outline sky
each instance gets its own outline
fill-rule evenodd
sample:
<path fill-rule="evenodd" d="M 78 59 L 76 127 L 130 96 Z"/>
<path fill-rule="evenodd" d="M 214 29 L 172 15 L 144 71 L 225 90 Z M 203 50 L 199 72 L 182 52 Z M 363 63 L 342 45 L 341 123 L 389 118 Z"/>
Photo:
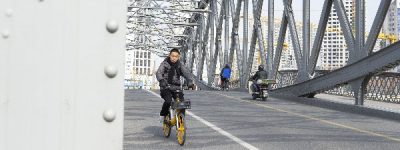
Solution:
<path fill-rule="evenodd" d="M 380 3 L 380 1 L 376 0 L 365 0 L 366 4 L 365 5 L 366 26 L 365 31 L 367 32 L 369 31 L 374 18 L 377 10 Z M 325 0 L 310 0 L 310 22 L 314 24 L 318 25 L 319 20 L 324 1 Z M 293 9 L 296 22 L 302 22 L 302 14 L 303 0 L 292 0 L 292 7 Z M 284 8 L 283 1 L 285 0 L 274 0 L 274 18 L 281 19 L 282 17 L 282 13 Z M 263 4 L 262 15 L 268 16 L 268 0 L 264 0 Z M 251 0 L 249 0 L 250 2 L 249 7 L 252 7 Z"/>

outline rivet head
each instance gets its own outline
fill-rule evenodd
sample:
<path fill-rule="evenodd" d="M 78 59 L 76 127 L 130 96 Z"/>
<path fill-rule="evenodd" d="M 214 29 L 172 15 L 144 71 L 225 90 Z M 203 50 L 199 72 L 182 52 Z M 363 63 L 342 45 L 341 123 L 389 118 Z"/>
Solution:
<path fill-rule="evenodd" d="M 103 112 L 103 117 L 106 122 L 111 122 L 115 120 L 116 116 L 115 112 L 112 110 L 107 110 Z"/>
<path fill-rule="evenodd" d="M 118 29 L 118 23 L 116 22 L 117 21 L 112 20 L 108 21 L 106 25 L 107 31 L 111 33 L 115 33 Z"/>
<path fill-rule="evenodd" d="M 10 31 L 8 30 L 4 30 L 4 32 L 3 30 L 1 34 L 2 36 L 2 37 L 6 39 L 7 38 L 10 36 Z"/>
<path fill-rule="evenodd" d="M 8 17 L 12 17 L 13 13 L 13 9 L 8 9 L 5 11 L 5 15 Z"/>
<path fill-rule="evenodd" d="M 105 73 L 107 77 L 112 78 L 113 78 L 117 75 L 118 71 L 118 70 L 115 66 L 109 65 L 110 66 L 106 66 L 104 70 Z"/>

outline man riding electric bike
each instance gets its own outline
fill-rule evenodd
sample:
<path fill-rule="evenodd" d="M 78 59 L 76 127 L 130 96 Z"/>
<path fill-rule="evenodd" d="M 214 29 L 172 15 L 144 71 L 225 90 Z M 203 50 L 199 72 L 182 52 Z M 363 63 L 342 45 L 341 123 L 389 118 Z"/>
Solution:
<path fill-rule="evenodd" d="M 179 60 L 180 56 L 180 53 L 178 49 L 172 49 L 169 54 L 169 55 L 160 65 L 157 71 L 156 76 L 157 80 L 159 81 L 161 97 L 165 100 L 162 106 L 162 108 L 160 112 L 160 120 L 161 122 L 168 113 L 171 102 L 173 98 L 176 98 L 172 91 L 167 87 L 180 87 L 181 85 L 180 77 L 182 76 L 185 77 L 189 84 L 189 87 L 194 87 L 193 80 L 189 72 Z M 180 93 L 179 97 L 183 100 L 184 99 L 183 94 L 184 93 Z"/>
<path fill-rule="evenodd" d="M 259 65 L 258 70 L 255 74 L 255 75 L 250 78 L 253 82 L 251 86 L 252 95 L 253 99 L 255 99 L 259 97 L 263 99 L 265 101 L 268 96 L 268 84 L 267 77 L 268 79 L 268 74 L 264 69 L 263 65 Z"/>

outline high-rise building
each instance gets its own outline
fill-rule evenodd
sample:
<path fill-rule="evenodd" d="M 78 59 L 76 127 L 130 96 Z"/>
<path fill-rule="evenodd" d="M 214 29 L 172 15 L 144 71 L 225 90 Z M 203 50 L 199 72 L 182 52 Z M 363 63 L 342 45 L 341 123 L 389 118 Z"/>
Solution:
<path fill-rule="evenodd" d="M 383 36 L 380 43 L 381 47 L 382 48 L 383 48 L 393 43 L 394 42 L 399 40 L 400 34 L 400 0 L 393 0 L 390 6 L 384 22 L 382 28 L 382 36 Z M 395 69 L 390 70 L 390 72 L 400 72 L 400 67 L 393 68 Z"/>
<path fill-rule="evenodd" d="M 382 29 L 382 33 L 387 36 L 388 35 L 392 35 L 397 39 L 399 39 L 400 35 L 400 1 L 398 0 L 393 0 L 390 6 L 384 22 Z"/>
<path fill-rule="evenodd" d="M 332 7 L 330 14 L 327 25 L 327 29 L 326 29 L 319 57 L 319 61 L 316 69 L 333 70 L 340 68 L 346 65 L 349 57 L 349 54 L 343 33 L 341 28 L 339 24 L 338 16 L 336 10 Z M 342 0 L 345 7 L 347 17 L 352 27 L 353 26 L 354 18 L 354 4 L 353 0 Z"/>
<path fill-rule="evenodd" d="M 154 82 L 153 75 L 155 72 L 155 68 L 157 68 L 155 65 L 154 57 L 157 57 L 153 54 L 147 50 L 139 49 L 134 49 L 126 52 L 126 56 L 125 75 L 125 80 L 130 81 L 135 87 L 148 89 L 153 86 Z"/>

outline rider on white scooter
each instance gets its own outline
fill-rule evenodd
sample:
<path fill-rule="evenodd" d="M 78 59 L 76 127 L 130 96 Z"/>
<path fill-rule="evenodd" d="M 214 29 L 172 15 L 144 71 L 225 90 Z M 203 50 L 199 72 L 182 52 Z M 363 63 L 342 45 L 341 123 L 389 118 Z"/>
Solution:
<path fill-rule="evenodd" d="M 253 82 L 251 88 L 252 92 L 254 93 L 258 93 L 259 91 L 259 86 L 257 84 L 257 80 L 262 79 L 266 79 L 268 78 L 268 74 L 266 70 L 265 72 L 263 65 L 259 65 L 258 67 L 258 71 L 255 74 L 255 75 L 250 78 Z"/>

